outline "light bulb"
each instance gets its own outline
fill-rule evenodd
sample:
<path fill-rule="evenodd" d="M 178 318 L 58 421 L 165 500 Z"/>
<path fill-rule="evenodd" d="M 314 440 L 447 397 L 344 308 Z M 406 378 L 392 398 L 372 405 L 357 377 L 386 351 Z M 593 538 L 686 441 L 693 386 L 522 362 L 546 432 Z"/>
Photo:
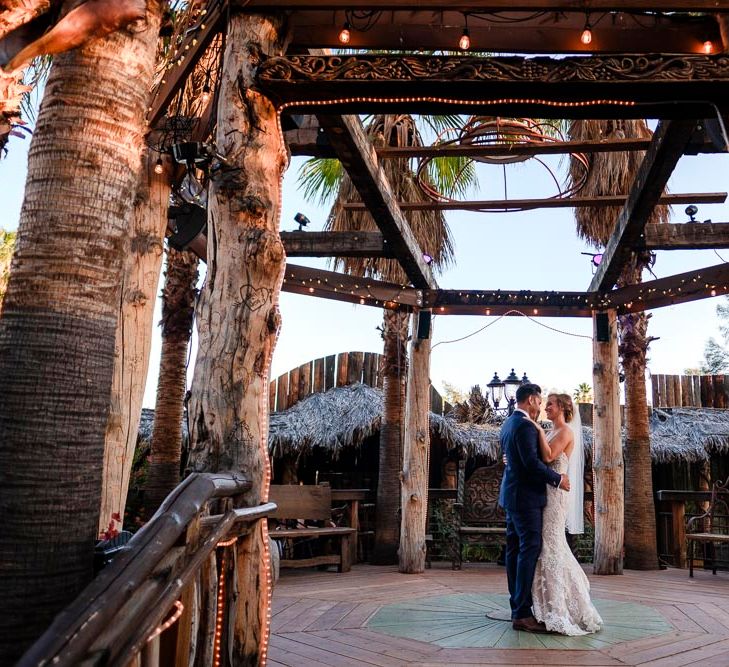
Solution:
<path fill-rule="evenodd" d="M 460 49 L 464 51 L 470 49 L 471 43 L 468 28 L 464 28 L 463 33 L 459 40 L 458 44 Z"/>
<path fill-rule="evenodd" d="M 202 89 L 202 93 L 201 97 L 202 103 L 206 105 L 209 103 L 211 96 L 211 92 L 209 84 L 205 84 Z"/>
<path fill-rule="evenodd" d="M 349 22 L 345 22 L 343 27 L 338 36 L 339 42 L 342 44 L 349 44 L 351 36 Z"/>
<path fill-rule="evenodd" d="M 584 45 L 589 45 L 592 40 L 592 34 L 591 29 L 589 23 L 587 23 L 581 35 L 580 40 Z"/>
<path fill-rule="evenodd" d="M 708 40 L 703 43 L 703 52 L 706 54 L 711 54 L 713 51 L 713 43 L 709 40 Z"/>
<path fill-rule="evenodd" d="M 158 158 L 155 163 L 154 169 L 154 173 L 159 175 L 163 173 L 164 169 L 162 159 Z"/>

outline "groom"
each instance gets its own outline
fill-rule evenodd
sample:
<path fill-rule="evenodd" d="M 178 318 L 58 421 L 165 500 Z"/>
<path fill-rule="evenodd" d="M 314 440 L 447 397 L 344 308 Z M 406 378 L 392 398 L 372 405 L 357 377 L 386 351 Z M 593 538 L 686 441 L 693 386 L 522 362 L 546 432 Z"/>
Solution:
<path fill-rule="evenodd" d="M 567 476 L 558 474 L 543 463 L 539 457 L 538 434 L 530 419 L 537 420 L 541 405 L 541 388 L 537 385 L 528 383 L 520 386 L 516 392 L 516 409 L 503 426 L 500 435 L 501 448 L 506 460 L 506 466 L 500 490 L 499 503 L 506 512 L 506 565 L 513 629 L 531 632 L 546 632 L 544 625 L 536 621 L 532 614 L 532 586 L 536 565 L 542 546 L 542 511 L 546 501 L 546 484 L 569 491 L 569 480 Z"/>

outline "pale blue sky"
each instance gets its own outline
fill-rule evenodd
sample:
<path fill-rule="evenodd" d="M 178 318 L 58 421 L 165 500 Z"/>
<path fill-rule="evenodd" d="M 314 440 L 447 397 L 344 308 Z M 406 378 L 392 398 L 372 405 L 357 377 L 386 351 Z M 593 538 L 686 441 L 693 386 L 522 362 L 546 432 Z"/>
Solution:
<path fill-rule="evenodd" d="M 585 290 L 591 281 L 590 260 L 579 252 L 591 250 L 575 236 L 573 209 L 555 209 L 520 213 L 498 214 L 450 212 L 446 215 L 455 240 L 457 264 L 437 278 L 443 288 L 484 289 Z M 486 384 L 496 370 L 502 377 L 513 367 L 545 387 L 572 390 L 579 382 L 591 382 L 591 341 L 584 337 L 591 334 L 591 321 L 585 318 L 541 318 L 536 321 L 566 333 L 558 333 L 520 316 L 501 319 L 473 316 L 438 316 L 434 322 L 433 343 L 460 338 L 492 322 L 492 326 L 464 341 L 436 346 L 432 353 L 431 378 L 437 387 L 445 380 L 465 390 L 475 383 Z M 381 310 L 282 292 L 281 303 L 283 326 L 274 356 L 272 371 L 273 377 L 313 358 L 349 350 L 381 352 L 382 342 L 376 327 L 381 324 Z M 654 310 L 649 333 L 660 338 L 651 345 L 649 369 L 656 373 L 677 373 L 700 362 L 706 337 L 718 334 L 716 314 L 717 298 Z M 672 192 L 712 192 L 728 189 L 729 155 L 683 157 L 668 186 Z M 16 229 L 25 181 L 28 140 L 12 139 L 8 157 L 0 161 L 0 227 Z M 300 210 L 311 220 L 311 231 L 321 229 L 328 210 L 304 202 L 296 188 L 296 174 L 302 158 L 294 158 L 284 181 L 281 230 L 297 229 L 292 217 Z M 538 197 L 554 195 L 554 185 L 544 168 L 531 162 L 506 168 L 509 197 Z M 713 251 L 661 251 L 653 271 L 660 277 L 716 264 L 722 261 Z M 504 186 L 501 167 L 479 166 L 480 198 L 501 198 Z M 154 341 L 144 406 L 153 407 L 159 356 L 159 335 Z M 701 205 L 698 218 L 729 222 L 729 205 Z M 291 262 L 328 268 L 326 260 L 295 259 Z M 673 222 L 685 221 L 682 205 L 674 209 Z M 554 156 L 549 165 L 561 176 L 560 159 Z M 721 254 L 729 260 L 729 251 Z"/>

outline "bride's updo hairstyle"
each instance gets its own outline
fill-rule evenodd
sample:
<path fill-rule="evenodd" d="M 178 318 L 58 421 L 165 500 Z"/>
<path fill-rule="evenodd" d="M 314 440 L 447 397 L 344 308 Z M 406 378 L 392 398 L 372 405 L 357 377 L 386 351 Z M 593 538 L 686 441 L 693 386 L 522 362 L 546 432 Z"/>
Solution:
<path fill-rule="evenodd" d="M 574 413 L 574 406 L 571 397 L 567 394 L 559 394 L 555 393 L 550 395 L 550 397 L 554 397 L 557 404 L 564 414 L 565 421 L 569 423 L 573 419 Z"/>

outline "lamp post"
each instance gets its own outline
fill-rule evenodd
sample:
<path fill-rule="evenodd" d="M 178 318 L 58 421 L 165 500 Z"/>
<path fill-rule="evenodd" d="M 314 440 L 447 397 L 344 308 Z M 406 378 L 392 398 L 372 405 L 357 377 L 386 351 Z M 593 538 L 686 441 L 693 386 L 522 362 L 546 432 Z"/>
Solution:
<path fill-rule="evenodd" d="M 510 373 L 502 382 L 496 372 L 492 380 L 487 385 L 490 391 L 491 399 L 495 410 L 500 410 L 505 411 L 507 415 L 512 415 L 516 404 L 516 392 L 519 386 L 530 381 L 525 373 L 521 379 L 517 376 L 512 368 Z M 500 403 L 505 399 L 507 403 L 504 408 L 499 408 Z"/>

